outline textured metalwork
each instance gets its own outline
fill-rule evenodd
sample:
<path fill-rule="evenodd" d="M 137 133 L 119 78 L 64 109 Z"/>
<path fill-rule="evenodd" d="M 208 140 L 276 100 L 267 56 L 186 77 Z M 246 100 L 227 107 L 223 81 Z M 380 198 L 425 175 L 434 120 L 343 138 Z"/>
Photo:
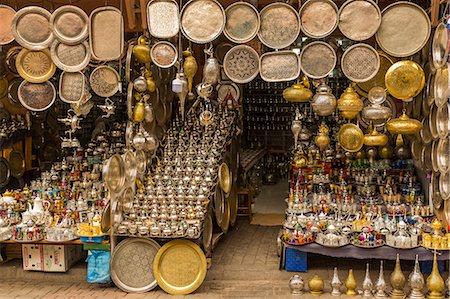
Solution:
<path fill-rule="evenodd" d="M 296 79 L 300 74 L 300 62 L 298 56 L 294 52 L 290 51 L 279 51 L 277 52 L 269 52 L 261 55 L 260 60 L 260 75 L 263 80 L 269 82 L 275 82 L 290 81 Z"/>
<path fill-rule="evenodd" d="M 18 90 L 18 94 L 19 100 L 22 105 L 29 110 L 34 111 L 43 111 L 47 109 L 54 103 L 56 96 L 56 92 L 55 88 L 52 83 L 48 81 L 43 83 L 31 83 L 27 81 L 23 81 L 20 85 Z"/>
<path fill-rule="evenodd" d="M 444 66 L 446 64 L 449 51 L 448 42 L 447 29 L 444 23 L 440 23 L 436 28 L 434 34 L 432 44 L 432 61 L 435 68 L 439 68 Z"/>
<path fill-rule="evenodd" d="M 90 76 L 90 85 L 92 90 L 98 95 L 102 97 L 110 97 L 114 95 L 118 90 L 119 86 L 120 78 L 116 70 L 108 66 L 100 66 L 93 70 Z"/>
<path fill-rule="evenodd" d="M 29 6 L 19 10 L 12 19 L 12 31 L 16 41 L 22 46 L 31 50 L 40 50 L 48 47 L 53 42 L 53 34 L 51 30 L 49 21 L 52 14 L 43 8 L 35 6 Z"/>
<path fill-rule="evenodd" d="M 169 42 L 163 41 L 156 43 L 151 49 L 150 55 L 153 63 L 162 68 L 168 68 L 174 65 L 176 62 L 178 58 L 178 52 L 174 45 Z"/>
<path fill-rule="evenodd" d="M 380 62 L 380 66 L 378 71 L 375 76 L 371 79 L 365 82 L 360 82 L 356 84 L 355 89 L 361 96 L 367 97 L 369 92 L 372 88 L 377 86 L 385 88 L 385 75 L 387 71 L 394 62 L 394 60 L 386 54 L 380 51 L 378 51 Z"/>
<path fill-rule="evenodd" d="M 354 82 L 365 82 L 373 78 L 377 73 L 380 67 L 380 59 L 377 51 L 369 45 L 360 43 L 352 46 L 347 49 L 344 53 L 341 60 L 341 68 L 345 76 L 349 79 Z"/>
<path fill-rule="evenodd" d="M 16 11 L 12 8 L 6 5 L 0 5 L 0 46 L 8 44 L 14 40 L 14 36 L 12 30 L 12 22 L 13 18 L 16 13 Z"/>
<path fill-rule="evenodd" d="M 227 7 L 225 11 L 226 17 L 226 22 L 225 26 L 224 31 L 225 36 L 231 41 L 237 43 L 244 43 L 249 41 L 253 39 L 257 34 L 259 30 L 260 26 L 260 17 L 258 12 L 254 6 L 246 2 L 240 1 Z"/>
<path fill-rule="evenodd" d="M 173 37 L 178 34 L 179 30 L 179 8 L 177 2 L 173 0 L 153 0 L 148 3 L 147 8 L 147 22 L 150 35 L 157 38 L 169 38 Z"/>
<path fill-rule="evenodd" d="M 121 191 L 125 183 L 125 168 L 123 158 L 119 155 L 116 154 L 111 157 L 103 168 L 103 175 L 104 181 L 109 190 L 114 193 L 117 193 Z M 122 196 L 125 197 L 125 195 Z"/>
<path fill-rule="evenodd" d="M 391 95 L 398 99 L 406 100 L 414 97 L 418 95 L 423 88 L 425 84 L 425 75 L 423 70 L 420 65 L 412 61 L 408 60 L 404 60 L 395 63 L 390 67 L 386 73 L 385 78 L 385 84 L 388 91 Z"/>
<path fill-rule="evenodd" d="M 60 77 L 59 84 L 59 96 L 61 100 L 67 103 L 71 103 L 78 102 L 82 99 L 85 93 L 85 81 L 86 79 L 83 73 L 79 72 L 62 72 Z"/>
<path fill-rule="evenodd" d="M 339 144 L 345 151 L 352 152 L 357 152 L 362 148 L 364 139 L 364 134 L 360 128 L 356 124 L 348 123 L 341 126 L 338 133 L 338 140 Z"/>
<path fill-rule="evenodd" d="M 66 5 L 60 7 L 53 12 L 50 19 L 50 25 L 55 38 L 66 44 L 74 45 L 79 43 L 83 41 L 88 37 L 89 31 L 88 26 L 89 22 L 89 18 L 85 12 L 81 9 L 75 6 L 71 5 Z"/>
<path fill-rule="evenodd" d="M 225 73 L 229 79 L 237 83 L 247 83 L 251 81 L 258 75 L 259 71 L 259 56 L 257 52 L 252 48 L 246 45 L 239 45 L 234 47 L 228 51 L 224 58 L 223 66 Z"/>
<path fill-rule="evenodd" d="M 260 15 L 261 24 L 258 36 L 263 44 L 270 48 L 277 49 L 285 48 L 291 45 L 297 38 L 300 32 L 300 18 L 296 10 L 287 4 L 278 2 L 267 5 L 261 12 Z"/>
<path fill-rule="evenodd" d="M 47 49 L 35 51 L 31 51 L 27 49 L 22 49 L 18 55 L 15 62 L 17 71 L 21 77 L 30 82 L 35 83 L 40 83 L 44 82 L 48 80 L 55 74 L 56 68 L 50 56 L 50 51 Z"/>
<path fill-rule="evenodd" d="M 210 42 L 217 38 L 223 31 L 225 24 L 225 13 L 223 8 L 219 2 L 215 0 L 190 0 L 183 8 L 181 12 L 181 29 L 186 38 L 196 43 L 203 44 Z"/>
<path fill-rule="evenodd" d="M 306 35 L 313 38 L 321 38 L 325 37 L 329 35 L 337 28 L 338 24 L 338 9 L 336 5 L 333 1 L 329 0 L 309 0 L 305 3 L 304 3 L 300 10 L 301 30 Z"/>
<path fill-rule="evenodd" d="M 341 7 L 339 11 L 339 28 L 343 35 L 350 39 L 357 41 L 365 40 L 373 36 L 377 31 L 381 23 L 381 13 L 377 4 L 370 0 L 347 0 Z"/>
<path fill-rule="evenodd" d="M 55 40 L 52 45 L 51 50 L 51 55 L 52 59 L 56 66 L 62 70 L 69 72 L 77 72 L 83 70 L 89 63 L 91 55 L 88 42 L 86 41 L 82 43 L 74 45 L 70 45 L 60 42 L 59 40 Z"/>
<path fill-rule="evenodd" d="M 320 41 L 315 41 L 306 45 L 302 50 L 300 57 L 300 62 L 301 70 L 309 77 L 314 79 L 318 79 L 326 77 L 332 72 L 336 65 L 337 58 L 334 49 L 328 44 L 324 42 Z"/>

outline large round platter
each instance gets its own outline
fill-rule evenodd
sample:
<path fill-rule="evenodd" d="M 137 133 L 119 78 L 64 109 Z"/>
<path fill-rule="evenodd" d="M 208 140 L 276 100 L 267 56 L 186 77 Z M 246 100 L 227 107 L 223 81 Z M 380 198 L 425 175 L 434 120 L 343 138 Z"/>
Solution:
<path fill-rule="evenodd" d="M 309 37 L 314 38 L 321 38 L 325 37 L 329 35 L 337 28 L 338 24 L 338 9 L 336 5 L 333 1 L 329 0 L 307 0 L 302 6 L 299 13 L 300 17 L 300 23 L 302 32 Z"/>
<path fill-rule="evenodd" d="M 425 75 L 423 70 L 420 65 L 412 61 L 407 60 L 403 60 L 395 63 L 389 68 L 385 76 L 385 84 L 388 91 L 395 98 L 403 100 L 407 100 L 412 98 L 418 95 L 423 88 L 425 84 Z"/>
<path fill-rule="evenodd" d="M 129 150 L 127 150 L 124 155 L 123 158 L 124 163 L 125 167 L 125 179 L 126 183 L 130 185 L 135 183 L 136 178 L 137 174 L 137 162 L 136 157 L 133 151 Z"/>
<path fill-rule="evenodd" d="M 31 50 L 39 50 L 49 47 L 53 40 L 53 34 L 51 30 L 49 21 L 52 14 L 43 8 L 36 6 L 29 6 L 19 10 L 12 19 L 12 30 L 15 40 L 22 46 Z"/>
<path fill-rule="evenodd" d="M 442 173 L 439 177 L 439 190 L 443 200 L 447 200 L 450 199 L 450 171 L 446 171 L 448 172 Z"/>
<path fill-rule="evenodd" d="M 434 209 L 440 209 L 443 203 L 442 198 L 440 195 L 439 188 L 439 181 L 440 173 L 437 172 L 431 173 L 430 189 L 430 193 Z"/>
<path fill-rule="evenodd" d="M 137 150 L 135 153 L 136 160 L 137 164 L 136 165 L 137 175 L 141 178 L 144 174 L 146 170 L 147 166 L 147 156 L 144 150 Z"/>
<path fill-rule="evenodd" d="M 339 144 L 345 151 L 352 152 L 357 152 L 363 147 L 364 134 L 360 128 L 356 124 L 348 123 L 341 126 L 338 133 L 338 140 Z"/>
<path fill-rule="evenodd" d="M 219 2 L 215 0 L 191 0 L 185 4 L 181 12 L 180 22 L 181 24 L 181 29 L 186 38 L 195 43 L 202 44 L 208 43 L 216 39 L 223 31 L 225 24 L 225 13 L 223 8 Z"/>
<path fill-rule="evenodd" d="M 352 40 L 359 41 L 368 39 L 376 33 L 381 23 L 381 13 L 377 4 L 370 0 L 348 0 L 339 8 L 339 28 L 343 35 Z"/>
<path fill-rule="evenodd" d="M 440 23 L 436 28 L 434 34 L 432 44 L 432 60 L 433 64 L 436 69 L 443 67 L 447 61 L 447 57 L 449 52 L 448 43 L 447 29 L 444 23 Z"/>
<path fill-rule="evenodd" d="M 201 285 L 205 278 L 207 269 L 206 257 L 198 245 L 188 240 L 172 240 L 164 245 L 158 252 L 154 260 L 154 275 L 160 287 L 169 294 L 178 295 L 185 295 L 193 292 Z"/>
<path fill-rule="evenodd" d="M 240 96 L 240 91 L 239 86 L 234 83 L 230 81 L 223 81 L 218 84 L 216 88 L 217 92 L 217 96 L 220 103 L 222 103 L 227 97 L 231 97 L 237 102 L 239 102 Z"/>
<path fill-rule="evenodd" d="M 300 62 L 299 58 L 295 52 L 291 51 L 278 51 L 276 52 L 272 52 L 264 53 L 260 58 L 259 67 L 260 71 L 260 75 L 263 80 L 267 82 L 277 82 L 290 81 L 296 79 L 300 74 Z"/>
<path fill-rule="evenodd" d="M 229 5 L 225 11 L 226 17 L 226 21 L 224 31 L 225 36 L 231 41 L 235 43 L 244 43 L 249 41 L 253 39 L 257 34 L 259 30 L 260 26 L 260 17 L 258 12 L 253 5 L 242 1 L 240 1 Z"/>
<path fill-rule="evenodd" d="M 111 202 L 108 202 L 103 210 L 101 218 L 101 231 L 106 234 L 110 230 L 111 222 Z"/>
<path fill-rule="evenodd" d="M 139 293 L 147 292 L 153 289 L 157 286 L 157 282 L 154 276 L 154 264 L 155 257 L 161 248 L 160 245 L 151 239 L 135 238 L 129 238 L 119 243 L 111 255 L 111 277 L 114 283 L 121 289 L 126 292 Z"/>
<path fill-rule="evenodd" d="M 73 45 L 81 42 L 88 37 L 89 30 L 88 26 L 89 22 L 89 18 L 85 12 L 81 9 L 75 6 L 71 5 L 66 5 L 60 7 L 53 12 L 50 19 L 50 25 L 55 38 L 66 44 Z"/>
<path fill-rule="evenodd" d="M 234 47 L 228 51 L 224 58 L 223 65 L 225 73 L 230 80 L 237 83 L 247 83 L 251 81 L 258 75 L 259 71 L 259 55 L 254 49 L 249 46 L 245 45 L 239 45 Z"/>
<path fill-rule="evenodd" d="M 95 60 L 102 61 L 110 61 L 120 59 L 124 45 L 124 27 L 122 14 L 120 10 L 111 6 L 106 6 L 95 9 L 90 15 L 89 30 L 89 44 L 92 56 Z"/>
<path fill-rule="evenodd" d="M 414 54 L 423 48 L 427 42 L 431 32 L 431 27 L 430 20 L 426 12 L 419 6 L 411 2 L 402 1 L 398 1 L 386 7 L 382 12 L 382 16 L 381 25 L 376 34 L 376 40 L 381 49 L 390 55 L 397 57 L 406 57 Z"/>
<path fill-rule="evenodd" d="M 98 95 L 102 97 L 110 97 L 116 94 L 119 88 L 120 78 L 116 70 L 111 67 L 103 65 L 104 66 L 100 66 L 93 70 L 90 76 L 90 85 L 93 91 Z"/>
<path fill-rule="evenodd" d="M 13 18 L 16 13 L 16 11 L 12 8 L 6 5 L 0 5 L 0 46 L 8 44 L 14 40 L 14 36 L 12 30 L 12 22 Z"/>
<path fill-rule="evenodd" d="M 365 82 L 375 77 L 379 71 L 380 65 L 380 58 L 377 51 L 369 45 L 361 43 L 352 46 L 347 49 L 342 56 L 341 61 L 341 68 L 345 76 L 350 80 L 354 82 Z"/>
<path fill-rule="evenodd" d="M 448 103 L 438 108 L 437 117 L 438 124 L 437 125 L 437 129 L 439 137 L 443 139 L 443 138 L 447 138 L 450 132 L 450 103 Z"/>
<path fill-rule="evenodd" d="M 31 83 L 24 80 L 19 86 L 18 93 L 18 97 L 21 104 L 26 108 L 31 111 L 37 112 L 46 110 L 53 104 L 56 98 L 56 90 L 53 84 L 49 81 L 42 83 Z"/>
<path fill-rule="evenodd" d="M 217 185 L 215 190 L 214 201 L 214 209 L 215 217 L 216 221 L 219 226 L 223 221 L 223 217 L 226 197 L 225 197 L 224 193 L 220 187 L 220 185 Z"/>
<path fill-rule="evenodd" d="M 422 167 L 423 169 L 431 171 L 432 169 L 432 144 L 430 143 L 424 146 L 422 150 L 421 159 Z"/>
<path fill-rule="evenodd" d="M 333 48 L 327 43 L 320 41 L 315 41 L 306 45 L 302 50 L 300 56 L 300 62 L 301 70 L 309 77 L 313 79 L 318 79 L 326 77 L 332 72 L 336 65 L 337 59 L 336 54 Z"/>
<path fill-rule="evenodd" d="M 422 128 L 419 133 L 423 143 L 428 144 L 432 141 L 432 136 L 430 130 L 429 122 L 429 118 L 427 117 L 422 120 Z"/>
<path fill-rule="evenodd" d="M 177 35 L 179 31 L 179 9 L 177 1 L 173 0 L 151 0 L 147 6 L 147 23 L 150 35 L 157 38 L 167 39 L 173 37 Z"/>
<path fill-rule="evenodd" d="M 443 138 L 445 139 L 439 139 L 436 150 L 437 156 L 437 167 L 440 172 L 443 173 L 450 171 L 450 142 L 448 138 Z"/>
<path fill-rule="evenodd" d="M 125 167 L 123 159 L 119 154 L 115 154 L 107 161 L 103 168 L 103 178 L 110 192 L 114 193 L 118 193 L 124 187 L 125 181 Z"/>
<path fill-rule="evenodd" d="M 447 65 L 444 65 L 446 66 L 436 70 L 436 71 L 433 84 L 433 94 L 430 96 L 434 97 L 435 104 L 438 106 L 441 106 L 447 103 L 448 101 L 450 87 L 449 80 L 448 69 Z"/>
<path fill-rule="evenodd" d="M 178 52 L 176 48 L 172 43 L 165 41 L 160 41 L 155 44 L 151 49 L 150 55 L 153 63 L 158 66 L 162 68 L 169 68 L 175 64 L 178 58 Z"/>
<path fill-rule="evenodd" d="M 8 50 L 6 56 L 6 65 L 9 71 L 14 77 L 18 77 L 19 75 L 16 66 L 16 62 L 15 64 L 18 55 L 23 48 L 24 47 L 18 46 L 11 46 Z"/>
<path fill-rule="evenodd" d="M 385 75 L 387 71 L 392 65 L 394 62 L 394 60 L 386 54 L 381 51 L 377 51 L 380 59 L 380 66 L 378 71 L 376 75 L 371 79 L 365 82 L 360 82 L 355 85 L 355 90 L 362 96 L 367 97 L 369 92 L 371 88 L 378 86 L 385 88 Z"/>
<path fill-rule="evenodd" d="M 260 13 L 261 25 L 258 34 L 260 41 L 269 48 L 280 49 L 290 46 L 297 38 L 300 32 L 300 18 L 296 10 L 288 4 L 277 2 L 265 6 Z"/>
<path fill-rule="evenodd" d="M 56 39 L 51 46 L 51 57 L 56 66 L 62 70 L 68 72 L 77 72 L 83 70 L 89 63 L 91 56 L 89 45 L 87 41 L 74 45 L 70 45 L 63 43 Z"/>
<path fill-rule="evenodd" d="M 48 49 L 38 50 L 30 50 L 23 48 L 17 56 L 15 61 L 17 70 L 20 76 L 24 79 L 30 82 L 35 83 L 40 83 L 44 82 L 48 80 L 55 74 L 56 68 L 51 58 L 50 52 Z"/>
<path fill-rule="evenodd" d="M 9 166 L 9 162 L 5 159 L 6 158 L 0 157 L 0 188 L 3 188 L 8 185 L 11 175 L 11 171 Z"/>
<path fill-rule="evenodd" d="M 411 152 L 413 159 L 417 161 L 420 160 L 421 152 L 423 144 L 422 143 L 420 138 L 416 138 L 412 141 L 411 146 Z"/>
<path fill-rule="evenodd" d="M 9 159 L 9 163 L 11 174 L 14 178 L 21 178 L 23 175 L 25 171 L 25 160 L 24 156 L 21 152 L 17 150 L 13 150 L 10 154 Z"/>
<path fill-rule="evenodd" d="M 212 211 L 208 211 L 205 216 L 205 218 L 203 223 L 202 240 L 202 244 L 203 248 L 206 252 L 211 251 L 212 247 L 212 241 L 214 224 L 212 219 L 211 212 Z"/>
<path fill-rule="evenodd" d="M 79 72 L 62 72 L 60 76 L 59 85 L 59 96 L 62 101 L 70 104 L 81 101 L 85 94 L 85 83 L 86 79 L 83 73 Z"/>
<path fill-rule="evenodd" d="M 227 164 L 228 163 L 222 163 L 219 168 L 218 176 L 221 189 L 227 194 L 231 191 L 232 177 L 232 175 Z"/>

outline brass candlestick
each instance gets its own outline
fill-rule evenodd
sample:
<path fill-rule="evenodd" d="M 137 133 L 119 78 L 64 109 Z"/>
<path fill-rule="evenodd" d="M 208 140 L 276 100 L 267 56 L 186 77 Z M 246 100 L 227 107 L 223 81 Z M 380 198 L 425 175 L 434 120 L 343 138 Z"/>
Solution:
<path fill-rule="evenodd" d="M 391 274 L 390 278 L 390 282 L 392 286 L 392 290 L 390 294 L 390 297 L 396 299 L 403 299 L 407 296 L 406 295 L 404 291 L 404 287 L 406 282 L 406 279 L 401 269 L 399 254 L 397 254 L 396 263 L 394 270 Z"/>
<path fill-rule="evenodd" d="M 346 295 L 349 296 L 356 296 L 357 294 L 356 290 L 357 284 L 355 278 L 353 274 L 353 270 L 351 269 L 349 269 L 349 273 L 345 283 L 345 287 L 347 288 Z"/>
<path fill-rule="evenodd" d="M 437 261 L 436 253 L 436 249 L 434 252 L 433 266 L 432 271 L 428 278 L 427 279 L 427 287 L 429 291 L 427 298 L 432 299 L 443 299 L 444 297 L 443 293 L 445 288 L 445 284 L 444 281 L 439 272 Z"/>

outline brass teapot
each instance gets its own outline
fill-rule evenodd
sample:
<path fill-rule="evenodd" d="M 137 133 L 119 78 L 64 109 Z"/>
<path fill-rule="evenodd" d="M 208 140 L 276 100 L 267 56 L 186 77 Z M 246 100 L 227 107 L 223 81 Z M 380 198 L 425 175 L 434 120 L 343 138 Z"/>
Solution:
<path fill-rule="evenodd" d="M 135 58 L 139 63 L 144 63 L 148 64 L 151 63 L 149 42 L 147 38 L 147 37 L 143 36 L 143 35 L 138 38 L 138 43 L 137 45 L 133 47 L 133 55 Z"/>
<path fill-rule="evenodd" d="M 361 100 L 359 96 L 352 87 L 353 86 L 349 86 L 340 97 L 338 101 L 337 102 L 337 107 L 343 117 L 347 119 L 351 119 L 355 118 L 362 109 L 363 107 L 363 101 Z"/>

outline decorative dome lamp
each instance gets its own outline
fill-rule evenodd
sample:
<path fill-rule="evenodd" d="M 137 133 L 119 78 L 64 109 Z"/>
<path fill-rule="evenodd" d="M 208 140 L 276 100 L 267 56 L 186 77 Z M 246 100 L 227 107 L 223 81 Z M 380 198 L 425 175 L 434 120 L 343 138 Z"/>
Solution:
<path fill-rule="evenodd" d="M 392 134 L 398 134 L 397 139 L 397 144 L 403 144 L 402 139 L 403 139 L 402 135 L 410 135 L 417 134 L 422 128 L 422 124 L 419 120 L 409 118 L 406 114 L 406 109 L 404 108 L 401 116 L 397 118 L 389 120 L 386 125 L 387 130 Z"/>
<path fill-rule="evenodd" d="M 338 101 L 337 102 L 337 107 L 341 114 L 345 119 L 354 119 L 363 108 L 364 105 L 362 100 L 361 100 L 359 96 L 352 87 L 351 84 L 344 92 L 340 97 Z"/>
<path fill-rule="evenodd" d="M 297 83 L 294 84 L 290 87 L 286 88 L 283 92 L 283 98 L 288 101 L 290 102 L 299 103 L 307 102 L 311 100 L 312 95 L 312 91 L 309 89 L 310 85 L 308 80 L 306 76 L 303 76 L 301 80 L 297 80 Z"/>
<path fill-rule="evenodd" d="M 336 100 L 335 96 L 331 93 L 331 89 L 327 85 L 326 83 L 322 82 L 317 88 L 316 94 L 312 97 L 311 105 L 315 113 L 320 116 L 328 116 L 332 114 L 336 107 Z"/>

